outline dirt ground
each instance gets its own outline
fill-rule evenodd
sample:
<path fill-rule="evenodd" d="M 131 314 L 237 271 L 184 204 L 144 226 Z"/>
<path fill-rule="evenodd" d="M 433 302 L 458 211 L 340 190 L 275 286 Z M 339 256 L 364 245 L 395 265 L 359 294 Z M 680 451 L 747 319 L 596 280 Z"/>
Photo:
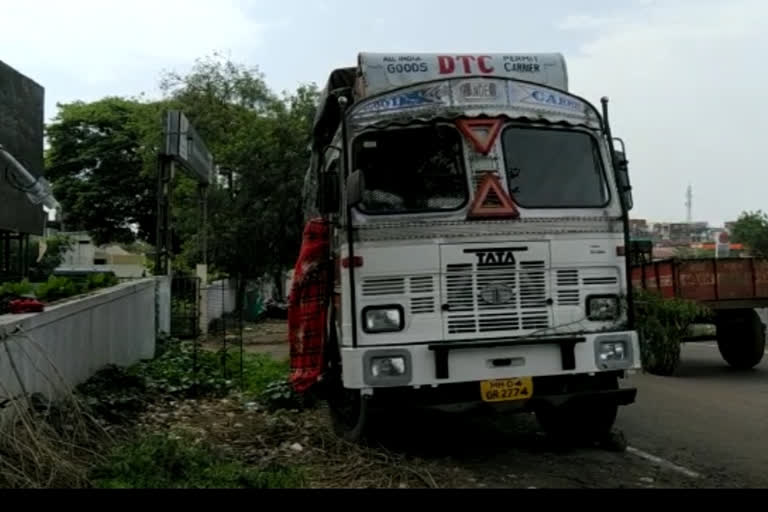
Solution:
<path fill-rule="evenodd" d="M 298 461 L 312 469 L 311 487 L 402 487 L 481 488 L 676 488 L 735 487 L 725 475 L 710 474 L 695 478 L 641 458 L 627 451 L 612 451 L 597 447 L 576 448 L 564 451 L 551 445 L 532 415 L 485 416 L 449 415 L 427 412 L 393 420 L 373 447 L 365 449 L 344 444 L 333 436 L 326 409 L 281 414 L 275 417 L 249 406 L 226 400 L 221 402 L 176 404 L 181 410 L 168 413 L 169 428 L 196 429 L 200 436 L 217 439 L 220 444 L 245 451 L 253 462 L 280 459 Z M 249 353 L 265 353 L 281 359 L 288 358 L 287 326 L 285 320 L 268 320 L 258 324 L 245 324 L 243 331 L 243 349 Z M 207 348 L 220 348 L 222 341 L 221 337 L 208 342 Z M 237 333 L 228 335 L 227 343 L 240 343 Z"/>
<path fill-rule="evenodd" d="M 242 332 L 243 352 L 248 353 L 260 353 L 267 354 L 278 360 L 283 360 L 288 358 L 290 354 L 288 339 L 287 321 L 283 320 L 268 319 L 260 323 L 244 322 Z M 237 348 L 240 343 L 240 326 L 233 322 L 226 329 L 227 333 L 224 337 L 221 332 L 210 333 L 208 340 L 202 344 L 204 348 L 215 350 L 222 348 L 225 342 L 229 346 Z"/>

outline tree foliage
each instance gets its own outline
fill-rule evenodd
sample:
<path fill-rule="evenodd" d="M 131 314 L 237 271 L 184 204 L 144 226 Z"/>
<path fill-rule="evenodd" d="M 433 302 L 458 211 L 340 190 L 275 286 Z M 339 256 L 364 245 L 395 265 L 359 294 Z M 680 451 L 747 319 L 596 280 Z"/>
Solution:
<path fill-rule="evenodd" d="M 214 271 L 224 271 L 232 275 L 254 276 L 276 272 L 292 265 L 299 249 L 302 226 L 301 195 L 304 174 L 308 164 L 311 126 L 319 92 L 314 84 L 302 86 L 293 94 L 278 95 L 270 90 L 258 68 L 241 65 L 215 55 L 199 60 L 188 74 L 166 73 L 159 83 L 164 96 L 160 101 L 111 97 L 90 103 L 78 102 L 62 105 L 48 132 L 51 147 L 47 154 L 48 172 L 65 212 L 67 227 L 88 230 L 97 243 L 144 241 L 155 243 L 157 152 L 162 138 L 162 115 L 168 109 L 182 110 L 208 145 L 218 166 L 225 172 L 208 191 L 208 261 Z M 173 222 L 178 243 L 174 265 L 180 269 L 190 269 L 201 260 L 199 195 L 196 181 L 180 172 L 174 181 Z"/>
<path fill-rule="evenodd" d="M 43 240 L 45 247 L 42 257 L 38 258 L 40 242 L 31 245 L 30 248 L 35 253 L 30 254 L 32 263 L 29 274 L 31 279 L 35 281 L 45 281 L 52 274 L 55 269 L 63 263 L 65 253 L 72 249 L 74 242 L 71 238 L 65 235 L 54 235 Z"/>
<path fill-rule="evenodd" d="M 60 105 L 58 113 L 47 129 L 50 147 L 46 154 L 47 176 L 53 184 L 56 197 L 63 206 L 65 221 L 68 230 L 88 230 L 96 243 L 119 242 L 131 242 L 137 237 L 153 242 L 156 204 L 155 172 L 151 163 L 160 141 L 160 109 L 158 103 L 146 103 L 132 99 L 109 97 L 91 103 L 79 102 Z M 133 230 L 134 225 L 139 230 L 137 235 Z"/>
<path fill-rule="evenodd" d="M 744 244 L 752 256 L 763 258 L 768 257 L 768 215 L 762 211 L 758 210 L 753 212 L 743 212 L 735 223 L 731 231 L 733 242 Z"/>

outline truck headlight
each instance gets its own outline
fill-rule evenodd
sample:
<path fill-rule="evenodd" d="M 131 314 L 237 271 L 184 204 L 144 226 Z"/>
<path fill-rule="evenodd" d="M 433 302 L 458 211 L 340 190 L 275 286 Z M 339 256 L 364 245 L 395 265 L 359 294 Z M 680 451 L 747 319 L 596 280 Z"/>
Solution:
<path fill-rule="evenodd" d="M 608 341 L 604 342 L 601 342 L 599 348 L 599 358 L 601 363 L 623 361 L 627 360 L 628 355 L 627 344 L 623 341 Z"/>
<path fill-rule="evenodd" d="M 375 357 L 371 359 L 370 368 L 371 375 L 375 378 L 399 377 L 406 375 L 407 368 L 406 365 L 406 361 L 404 357 Z"/>
<path fill-rule="evenodd" d="M 363 328 L 365 332 L 370 334 L 402 331 L 404 327 L 404 316 L 402 307 L 398 306 L 385 306 L 381 307 L 373 307 L 365 308 L 363 312 Z"/>
<path fill-rule="evenodd" d="M 625 370 L 631 367 L 635 362 L 635 349 L 631 335 L 619 334 L 611 334 L 597 337 L 594 344 L 595 356 L 595 365 L 602 371 L 621 370 Z"/>
<path fill-rule="evenodd" d="M 619 300 L 617 296 L 595 296 L 587 298 L 587 316 L 590 321 L 608 321 L 618 319 L 619 315 Z"/>
<path fill-rule="evenodd" d="M 408 350 L 398 349 L 390 349 L 378 350 L 374 350 L 366 351 L 363 357 L 363 374 L 365 385 L 373 387 L 399 387 L 408 385 L 412 380 L 413 365 L 411 355 Z"/>

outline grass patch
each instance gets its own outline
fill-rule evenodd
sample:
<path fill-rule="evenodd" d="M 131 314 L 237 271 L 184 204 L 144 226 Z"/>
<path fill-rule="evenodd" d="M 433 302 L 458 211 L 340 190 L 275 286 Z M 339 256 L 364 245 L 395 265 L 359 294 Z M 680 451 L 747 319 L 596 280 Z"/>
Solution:
<path fill-rule="evenodd" d="M 240 375 L 240 354 L 231 352 L 213 352 L 194 347 L 193 343 L 170 340 L 164 342 L 159 354 L 154 360 L 142 363 L 130 369 L 129 373 L 144 380 L 148 389 L 163 394 L 185 396 L 204 396 L 223 397 L 235 390 L 240 390 L 244 393 L 255 396 L 260 396 L 270 383 L 276 380 L 287 379 L 289 372 L 289 365 L 287 361 L 276 361 L 266 354 L 243 354 L 243 379 L 241 388 Z"/>
<path fill-rule="evenodd" d="M 187 440 L 160 435 L 152 435 L 143 439 L 114 448 L 107 462 L 95 468 L 91 473 L 90 478 L 93 485 L 98 488 L 149 489 L 212 488 L 226 489 L 239 488 L 299 488 L 305 485 L 305 478 L 302 472 L 293 467 L 274 465 L 261 469 L 245 467 L 240 461 L 228 460 L 203 443 L 196 445 Z"/>
<path fill-rule="evenodd" d="M 289 361 L 278 361 L 265 354 L 245 354 L 243 360 L 243 369 L 244 391 L 250 394 L 257 395 L 262 395 L 268 388 L 271 384 L 277 381 L 287 381 L 290 370 Z M 239 355 L 234 357 L 232 362 L 239 372 Z"/>

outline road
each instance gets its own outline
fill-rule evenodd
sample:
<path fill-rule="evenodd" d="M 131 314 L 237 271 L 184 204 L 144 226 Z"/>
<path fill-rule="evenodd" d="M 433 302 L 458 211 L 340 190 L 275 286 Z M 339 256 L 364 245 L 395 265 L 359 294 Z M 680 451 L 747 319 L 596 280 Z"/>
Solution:
<path fill-rule="evenodd" d="M 768 358 L 752 372 L 740 372 L 730 369 L 723 361 L 714 342 L 683 345 L 681 364 L 675 376 L 666 378 L 637 373 L 622 384 L 638 387 L 637 403 L 621 408 L 616 426 L 626 437 L 631 449 L 623 454 L 588 447 L 563 453 L 550 448 L 533 417 L 518 414 L 505 419 L 446 417 L 404 418 L 399 428 L 393 428 L 390 439 L 381 439 L 384 448 L 451 467 L 458 466 L 471 473 L 465 480 L 438 482 L 448 486 L 459 485 L 493 487 L 652 487 L 699 488 L 768 487 Z M 269 353 L 278 358 L 288 357 L 285 322 L 277 320 L 245 328 L 244 343 L 248 351 Z"/>
<path fill-rule="evenodd" d="M 630 445 L 700 473 L 708 485 L 732 487 L 768 487 L 768 356 L 756 370 L 744 373 L 730 369 L 722 360 L 715 343 L 696 343 L 683 346 L 681 366 L 674 377 L 657 377 L 649 375 L 637 375 L 630 377 L 626 384 L 639 388 L 637 403 L 621 409 L 617 425 L 625 434 Z"/>

